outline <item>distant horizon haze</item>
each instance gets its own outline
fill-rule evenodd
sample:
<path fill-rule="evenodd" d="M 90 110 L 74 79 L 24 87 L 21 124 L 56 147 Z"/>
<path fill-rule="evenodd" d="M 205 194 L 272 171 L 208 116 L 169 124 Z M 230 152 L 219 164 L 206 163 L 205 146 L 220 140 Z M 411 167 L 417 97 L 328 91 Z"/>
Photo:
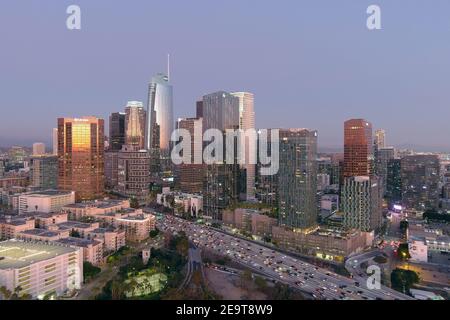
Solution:
<path fill-rule="evenodd" d="M 359 0 L 281 0 L 277 2 L 262 0 L 257 2 L 237 0 L 195 1 L 160 0 L 113 3 L 105 0 L 8 1 L 0 4 L 0 37 L 3 41 L 0 56 L 0 146 L 23 145 L 44 141 L 50 149 L 52 132 L 58 117 L 78 117 L 92 115 L 105 119 L 106 128 L 110 112 L 123 112 L 127 101 L 137 100 L 147 104 L 148 84 L 154 75 L 167 69 L 167 53 L 171 56 L 170 76 L 174 94 L 174 118 L 195 116 L 195 102 L 204 95 L 218 90 L 254 92 L 256 128 L 309 128 L 319 131 L 319 148 L 343 148 L 343 121 L 353 118 L 363 118 L 371 122 L 374 129 L 386 129 L 387 145 L 406 146 L 450 152 L 450 92 L 448 85 L 450 66 L 450 0 L 436 0 L 431 3 L 418 0 Z M 82 15 L 81 30 L 67 30 L 66 25 L 66 8 L 72 4 L 80 5 Z M 375 3 L 381 7 L 382 29 L 369 31 L 366 26 L 367 7 Z"/>

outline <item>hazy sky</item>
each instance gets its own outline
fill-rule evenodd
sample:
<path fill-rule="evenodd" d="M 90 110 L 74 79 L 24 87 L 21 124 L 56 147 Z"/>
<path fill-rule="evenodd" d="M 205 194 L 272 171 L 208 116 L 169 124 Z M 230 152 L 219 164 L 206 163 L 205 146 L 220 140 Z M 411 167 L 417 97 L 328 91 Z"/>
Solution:
<path fill-rule="evenodd" d="M 386 128 L 388 144 L 410 144 L 450 149 L 450 0 L 419 1 L 409 0 L 385 1 L 347 0 L 274 1 L 252 0 L 144 0 L 140 1 L 64 0 L 29 1 L 1 0 L 0 8 L 0 145 L 29 144 L 35 141 L 49 141 L 57 117 L 93 115 L 107 119 L 110 112 L 122 111 L 128 99 L 146 101 L 147 85 L 152 75 L 166 69 L 166 54 L 171 53 L 175 117 L 194 115 L 196 99 L 207 93 L 219 90 L 254 92 L 257 127 L 305 127 L 319 130 L 319 146 L 338 147 L 342 145 L 344 120 L 355 117 L 363 117 L 372 122 L 375 128 Z M 82 31 L 69 31 L 66 27 L 66 7 L 77 3 L 82 9 Z M 380 4 L 382 12 L 382 30 L 370 31 L 366 28 L 366 10 L 369 4 Z"/>

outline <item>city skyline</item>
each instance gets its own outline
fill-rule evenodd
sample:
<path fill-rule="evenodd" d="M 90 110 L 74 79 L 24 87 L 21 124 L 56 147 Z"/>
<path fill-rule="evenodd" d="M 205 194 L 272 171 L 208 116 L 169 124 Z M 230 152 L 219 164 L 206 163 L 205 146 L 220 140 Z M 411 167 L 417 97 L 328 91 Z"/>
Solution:
<path fill-rule="evenodd" d="M 255 93 L 256 128 L 277 128 L 306 127 L 319 132 L 319 148 L 342 148 L 341 123 L 350 118 L 364 118 L 373 123 L 374 129 L 382 128 L 387 131 L 387 145 L 411 147 L 425 151 L 447 151 L 450 147 L 445 120 L 450 98 L 444 85 L 450 66 L 446 57 L 450 51 L 449 44 L 440 41 L 450 25 L 444 14 L 449 11 L 450 5 L 440 0 L 431 8 L 412 0 L 408 5 L 379 1 L 383 14 L 383 30 L 372 33 L 365 28 L 367 1 L 356 4 L 347 2 L 319 4 L 286 1 L 286 6 L 272 7 L 265 2 L 260 3 L 257 11 L 253 12 L 251 4 L 239 4 L 239 11 L 234 12 L 232 3 L 226 6 L 201 1 L 193 5 L 181 4 L 183 14 L 169 11 L 170 4 L 158 3 L 151 7 L 143 1 L 127 8 L 116 4 L 108 14 L 103 9 L 105 2 L 78 1 L 84 16 L 82 31 L 70 33 L 64 26 L 65 3 L 48 5 L 34 4 L 8 4 L 4 6 L 0 29 L 5 33 L 12 17 L 22 17 L 20 24 L 14 24 L 17 38 L 6 37 L 4 59 L 0 59 L 0 65 L 5 72 L 0 75 L 0 81 L 6 89 L 0 102 L 1 109 L 8 108 L 8 121 L 0 124 L 0 146 L 29 145 L 40 140 L 49 144 L 56 117 L 92 115 L 106 120 L 111 112 L 119 111 L 128 100 L 146 101 L 148 83 L 153 75 L 166 70 L 166 54 L 171 53 L 171 79 L 174 89 L 174 119 L 194 116 L 196 99 L 209 92 L 238 90 Z M 147 45 L 139 39 L 151 34 L 159 44 L 148 54 Z M 165 18 L 172 17 L 163 31 L 151 29 L 143 15 L 151 11 L 151 26 L 162 26 Z M 27 130 L 17 128 L 24 109 L 33 121 L 21 120 Z M 180 30 L 197 36 L 189 43 L 179 35 Z M 38 50 L 26 50 L 35 41 L 42 43 Z M 234 15 L 234 25 L 225 20 L 227 13 Z M 92 48 L 88 57 L 82 52 L 85 47 Z M 32 12 L 38 12 L 46 19 L 39 20 Z M 128 50 L 136 42 L 141 50 Z M 428 23 L 431 15 L 436 24 Z M 137 22 L 126 25 L 130 18 Z M 245 22 L 250 13 L 250 25 Z M 423 113 L 423 107 L 432 112 Z M 203 17 L 202 24 L 195 21 Z M 273 117 L 274 108 L 279 112 Z M 29 83 L 21 82 L 25 77 Z"/>
<path fill-rule="evenodd" d="M 151 301 L 150 310 L 180 316 L 259 316 L 287 310 L 276 301 L 288 300 L 297 311 L 303 302 L 338 300 L 450 300 L 450 128 L 446 121 L 450 116 L 448 83 L 450 44 L 450 1 L 436 0 L 429 7 L 419 0 L 373 0 L 194 1 L 164 0 L 124 2 L 47 0 L 11 2 L 1 6 L 0 95 L 0 303 L 11 300 L 109 301 L 128 300 Z"/>

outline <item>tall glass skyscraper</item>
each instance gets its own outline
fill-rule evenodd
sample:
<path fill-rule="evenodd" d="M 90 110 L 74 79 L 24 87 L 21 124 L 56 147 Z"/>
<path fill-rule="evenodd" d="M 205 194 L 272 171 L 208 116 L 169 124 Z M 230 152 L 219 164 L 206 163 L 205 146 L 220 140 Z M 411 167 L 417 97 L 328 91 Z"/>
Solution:
<path fill-rule="evenodd" d="M 38 155 L 30 157 L 30 175 L 31 185 L 34 187 L 44 189 L 57 189 L 58 167 L 58 157 L 51 155 Z"/>
<path fill-rule="evenodd" d="M 231 94 L 239 99 L 239 129 L 244 131 L 252 129 L 255 129 L 254 94 L 247 92 L 236 92 Z M 246 139 L 244 143 L 245 145 L 245 163 L 242 167 L 246 170 L 246 186 L 245 191 L 247 200 L 255 198 L 255 171 L 256 165 L 250 163 L 250 153 L 255 155 L 256 151 L 256 141 L 250 141 L 250 139 Z"/>
<path fill-rule="evenodd" d="M 62 190 L 71 191 L 75 191 L 77 201 L 94 199 L 102 196 L 104 191 L 104 120 L 93 117 L 85 117 L 81 118 L 58 118 L 58 188 Z"/>
<path fill-rule="evenodd" d="M 141 149 L 145 149 L 145 131 L 146 113 L 143 107 L 143 103 L 138 101 L 129 101 L 125 110 L 125 144 L 139 147 Z"/>
<path fill-rule="evenodd" d="M 174 128 L 173 111 L 173 89 L 169 82 L 169 79 L 167 75 L 160 73 L 153 77 L 149 86 L 147 108 L 146 141 L 145 145 L 146 149 L 150 150 L 152 155 L 152 160 L 162 160 L 163 168 L 160 169 L 165 170 L 164 165 L 170 161 L 170 139 Z M 152 167 L 152 171 L 158 168 Z"/>
<path fill-rule="evenodd" d="M 345 122 L 344 127 L 344 177 L 361 176 L 366 176 L 371 174 L 372 170 L 371 166 L 373 161 L 372 129 L 371 123 L 363 119 L 352 119 Z"/>
<path fill-rule="evenodd" d="M 202 105 L 203 123 L 203 132 L 209 129 L 217 129 L 224 132 L 227 129 L 239 129 L 239 98 L 225 91 L 221 91 L 213 93 L 204 96 Z"/>
<path fill-rule="evenodd" d="M 126 114 L 121 112 L 115 112 L 110 115 L 109 120 L 109 150 L 120 150 L 125 143 L 125 120 Z"/>
<path fill-rule="evenodd" d="M 306 231 L 316 226 L 317 222 L 317 206 L 316 201 L 317 179 L 317 131 L 313 131 L 305 129 L 284 129 L 279 131 L 280 137 L 280 167 L 278 172 L 279 210 L 279 225 Z"/>
<path fill-rule="evenodd" d="M 414 155 L 412 156 L 406 156 L 401 159 L 401 164 L 402 198 L 403 206 L 409 209 L 415 209 L 419 211 L 424 211 L 428 209 L 437 209 L 439 206 L 439 201 L 441 189 L 439 186 L 440 174 L 440 161 L 438 155 Z"/>

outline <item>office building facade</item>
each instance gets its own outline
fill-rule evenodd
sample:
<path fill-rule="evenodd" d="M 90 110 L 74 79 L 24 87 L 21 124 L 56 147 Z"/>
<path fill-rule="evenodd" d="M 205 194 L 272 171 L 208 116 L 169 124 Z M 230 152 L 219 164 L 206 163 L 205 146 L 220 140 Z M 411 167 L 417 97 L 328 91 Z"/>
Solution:
<path fill-rule="evenodd" d="M 125 109 L 125 144 L 130 145 L 136 146 L 140 149 L 144 149 L 145 145 L 145 129 L 146 111 L 144 110 L 142 102 L 136 101 L 129 101 Z"/>
<path fill-rule="evenodd" d="M 118 183 L 118 167 L 119 151 L 115 150 L 110 150 L 105 152 L 105 187 L 111 190 L 117 187 Z"/>
<path fill-rule="evenodd" d="M 147 105 L 146 139 L 145 140 L 146 149 L 150 151 L 152 159 L 152 173 L 157 174 L 171 169 L 170 153 L 171 147 L 171 135 L 174 129 L 173 108 L 173 88 L 169 81 L 168 75 L 160 73 L 153 77 L 149 85 Z"/>
<path fill-rule="evenodd" d="M 255 130 L 255 122 L 254 99 L 254 94 L 247 92 L 235 92 L 231 94 L 239 99 L 239 129 L 244 131 L 249 130 Z M 247 201 L 255 198 L 255 177 L 256 163 L 250 163 L 250 156 L 251 154 L 255 155 L 257 146 L 256 145 L 256 138 L 254 142 L 248 138 L 243 141 L 245 149 L 245 164 L 241 165 L 242 168 L 245 169 L 245 193 Z"/>
<path fill-rule="evenodd" d="M 394 159 L 395 153 L 395 149 L 391 147 L 392 148 L 379 148 L 374 150 L 375 158 L 375 173 L 380 179 L 380 183 L 382 191 L 382 195 L 384 196 L 387 190 L 388 170 L 388 165 L 390 160 Z"/>
<path fill-rule="evenodd" d="M 124 145 L 118 155 L 118 178 L 117 191 L 124 196 L 135 198 L 139 200 L 143 200 L 149 195 L 150 177 L 150 155 L 148 151 L 144 149 L 140 149 L 138 146 L 128 145 Z"/>
<path fill-rule="evenodd" d="M 58 118 L 58 189 L 69 191 L 75 191 L 77 200 L 83 200 L 94 199 L 103 195 L 104 189 L 104 120 L 93 117 L 85 117 L 81 118 Z"/>
<path fill-rule="evenodd" d="M 183 129 L 189 132 L 191 139 L 191 143 L 190 147 L 191 153 L 190 163 L 184 163 L 178 166 L 179 185 L 182 192 L 189 193 L 198 193 L 202 192 L 205 173 L 205 164 L 203 164 L 202 143 L 203 143 L 202 136 L 202 118 L 182 118 L 177 121 L 177 129 Z M 200 160 L 200 163 L 196 163 L 195 159 Z"/>
<path fill-rule="evenodd" d="M 42 189 L 56 189 L 58 186 L 58 157 L 51 155 L 43 155 L 39 156 L 32 156 L 30 159 L 30 182 L 31 186 Z"/>
<path fill-rule="evenodd" d="M 353 177 L 345 178 L 344 185 L 342 189 L 341 200 L 341 208 L 344 213 L 344 227 L 351 229 L 357 229 L 366 232 L 370 232 L 376 230 L 381 226 L 382 220 L 382 207 L 381 190 L 378 177 L 374 176 L 359 176 Z"/>
<path fill-rule="evenodd" d="M 372 171 L 371 167 L 373 159 L 372 138 L 372 125 L 367 121 L 363 119 L 352 119 L 345 122 L 344 127 L 344 170 L 343 177 L 364 176 L 370 175 Z"/>
<path fill-rule="evenodd" d="M 440 167 L 438 155 L 413 155 L 404 157 L 401 160 L 402 199 L 402 203 L 406 208 L 420 211 L 424 211 L 428 209 L 439 208 L 439 202 L 440 193 L 439 182 L 439 177 Z"/>
<path fill-rule="evenodd" d="M 110 115 L 109 120 L 109 149 L 112 150 L 119 151 L 125 143 L 125 123 L 126 113 L 119 112 L 115 112 Z"/>
<path fill-rule="evenodd" d="M 33 146 L 33 151 L 32 156 L 37 156 L 44 155 L 46 152 L 46 147 L 44 143 L 34 143 Z"/>
<path fill-rule="evenodd" d="M 316 226 L 317 222 L 317 206 L 316 201 L 317 179 L 317 131 L 302 129 L 285 129 L 280 130 L 279 173 L 278 171 L 279 214 L 279 225 L 295 229 L 307 230 Z"/>

